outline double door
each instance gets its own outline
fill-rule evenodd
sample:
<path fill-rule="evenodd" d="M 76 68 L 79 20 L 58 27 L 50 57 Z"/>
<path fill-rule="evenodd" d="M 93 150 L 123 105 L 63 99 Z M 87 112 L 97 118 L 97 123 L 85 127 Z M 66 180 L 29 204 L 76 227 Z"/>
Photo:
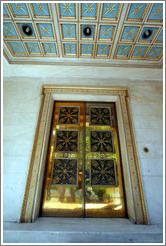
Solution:
<path fill-rule="evenodd" d="M 49 145 L 46 169 L 41 206 L 41 216 L 74 217 L 125 217 L 125 203 L 123 187 L 118 136 L 115 105 L 114 103 L 99 103 L 93 102 L 89 103 L 75 102 L 55 102 L 51 128 Z"/>

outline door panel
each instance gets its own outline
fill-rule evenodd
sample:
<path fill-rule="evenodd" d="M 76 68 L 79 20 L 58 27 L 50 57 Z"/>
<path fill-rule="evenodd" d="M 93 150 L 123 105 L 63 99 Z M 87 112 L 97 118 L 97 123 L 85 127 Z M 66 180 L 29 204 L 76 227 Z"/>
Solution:
<path fill-rule="evenodd" d="M 50 140 L 50 145 L 48 155 L 48 159 L 44 189 L 41 210 L 41 216 L 88 217 L 125 217 L 125 207 L 120 158 L 115 107 L 115 103 L 76 103 L 56 102 L 54 110 Z"/>
<path fill-rule="evenodd" d="M 115 107 L 114 103 L 103 103 L 98 104 L 92 103 L 88 103 L 86 106 L 86 149 L 85 172 L 89 175 L 85 176 L 85 217 L 125 217 L 125 207 L 123 190 L 122 179 L 119 150 L 117 132 L 117 128 L 115 112 Z"/>
<path fill-rule="evenodd" d="M 44 189 L 43 199 L 42 206 L 42 216 L 65 216 L 80 217 L 82 216 L 84 200 L 83 199 L 83 182 L 82 178 L 83 174 L 83 154 L 84 150 L 83 141 L 83 120 L 84 112 L 83 103 L 74 103 L 56 102 L 54 110 L 51 134 L 50 141 L 50 145 L 48 157 L 48 163 L 46 173 L 46 179 Z"/>

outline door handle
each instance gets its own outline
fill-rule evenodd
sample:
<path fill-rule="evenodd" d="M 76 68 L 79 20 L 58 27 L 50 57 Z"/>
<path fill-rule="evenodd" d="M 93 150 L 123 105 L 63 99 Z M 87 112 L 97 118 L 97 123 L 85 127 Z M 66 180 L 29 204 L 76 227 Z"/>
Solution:
<path fill-rule="evenodd" d="M 63 157 L 66 158 L 68 157 L 68 153 L 66 152 L 64 152 Z"/>
<path fill-rule="evenodd" d="M 105 154 L 102 153 L 100 156 L 102 160 L 103 159 L 105 158 Z"/>

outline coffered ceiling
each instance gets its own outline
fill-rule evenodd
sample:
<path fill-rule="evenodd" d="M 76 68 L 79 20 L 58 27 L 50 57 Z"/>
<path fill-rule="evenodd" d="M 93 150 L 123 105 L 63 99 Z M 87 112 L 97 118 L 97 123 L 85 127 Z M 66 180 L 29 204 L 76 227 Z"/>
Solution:
<path fill-rule="evenodd" d="M 47 3 L 43 1 L 43 3 L 3 3 L 3 25 L 4 47 L 4 55 L 10 63 L 25 64 L 70 64 L 113 66 L 111 65 L 133 66 L 162 67 L 163 39 L 163 3 L 120 3 L 116 2 L 100 3 Z M 32 29 L 32 36 L 27 36 L 22 32 L 22 27 L 25 23 L 30 25 Z M 91 35 L 87 38 L 82 31 L 86 25 L 90 27 L 92 31 Z M 150 29 L 153 34 L 147 39 L 143 39 L 142 34 L 146 29 Z"/>

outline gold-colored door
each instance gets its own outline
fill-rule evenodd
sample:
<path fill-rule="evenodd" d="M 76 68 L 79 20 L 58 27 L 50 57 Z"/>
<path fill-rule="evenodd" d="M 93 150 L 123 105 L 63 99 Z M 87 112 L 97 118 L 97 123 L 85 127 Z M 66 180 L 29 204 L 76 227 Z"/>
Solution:
<path fill-rule="evenodd" d="M 41 216 L 79 217 L 126 217 L 124 196 L 118 139 L 118 134 L 115 107 L 115 103 L 97 103 L 63 102 L 56 102 L 54 108 L 47 163 L 41 208 Z"/>
<path fill-rule="evenodd" d="M 117 127 L 115 109 L 114 103 L 102 103 L 98 104 L 94 103 L 86 103 L 86 144 L 85 173 L 88 175 L 85 175 L 85 217 L 125 217 L 125 208 L 121 169 L 119 148 L 118 144 Z"/>

